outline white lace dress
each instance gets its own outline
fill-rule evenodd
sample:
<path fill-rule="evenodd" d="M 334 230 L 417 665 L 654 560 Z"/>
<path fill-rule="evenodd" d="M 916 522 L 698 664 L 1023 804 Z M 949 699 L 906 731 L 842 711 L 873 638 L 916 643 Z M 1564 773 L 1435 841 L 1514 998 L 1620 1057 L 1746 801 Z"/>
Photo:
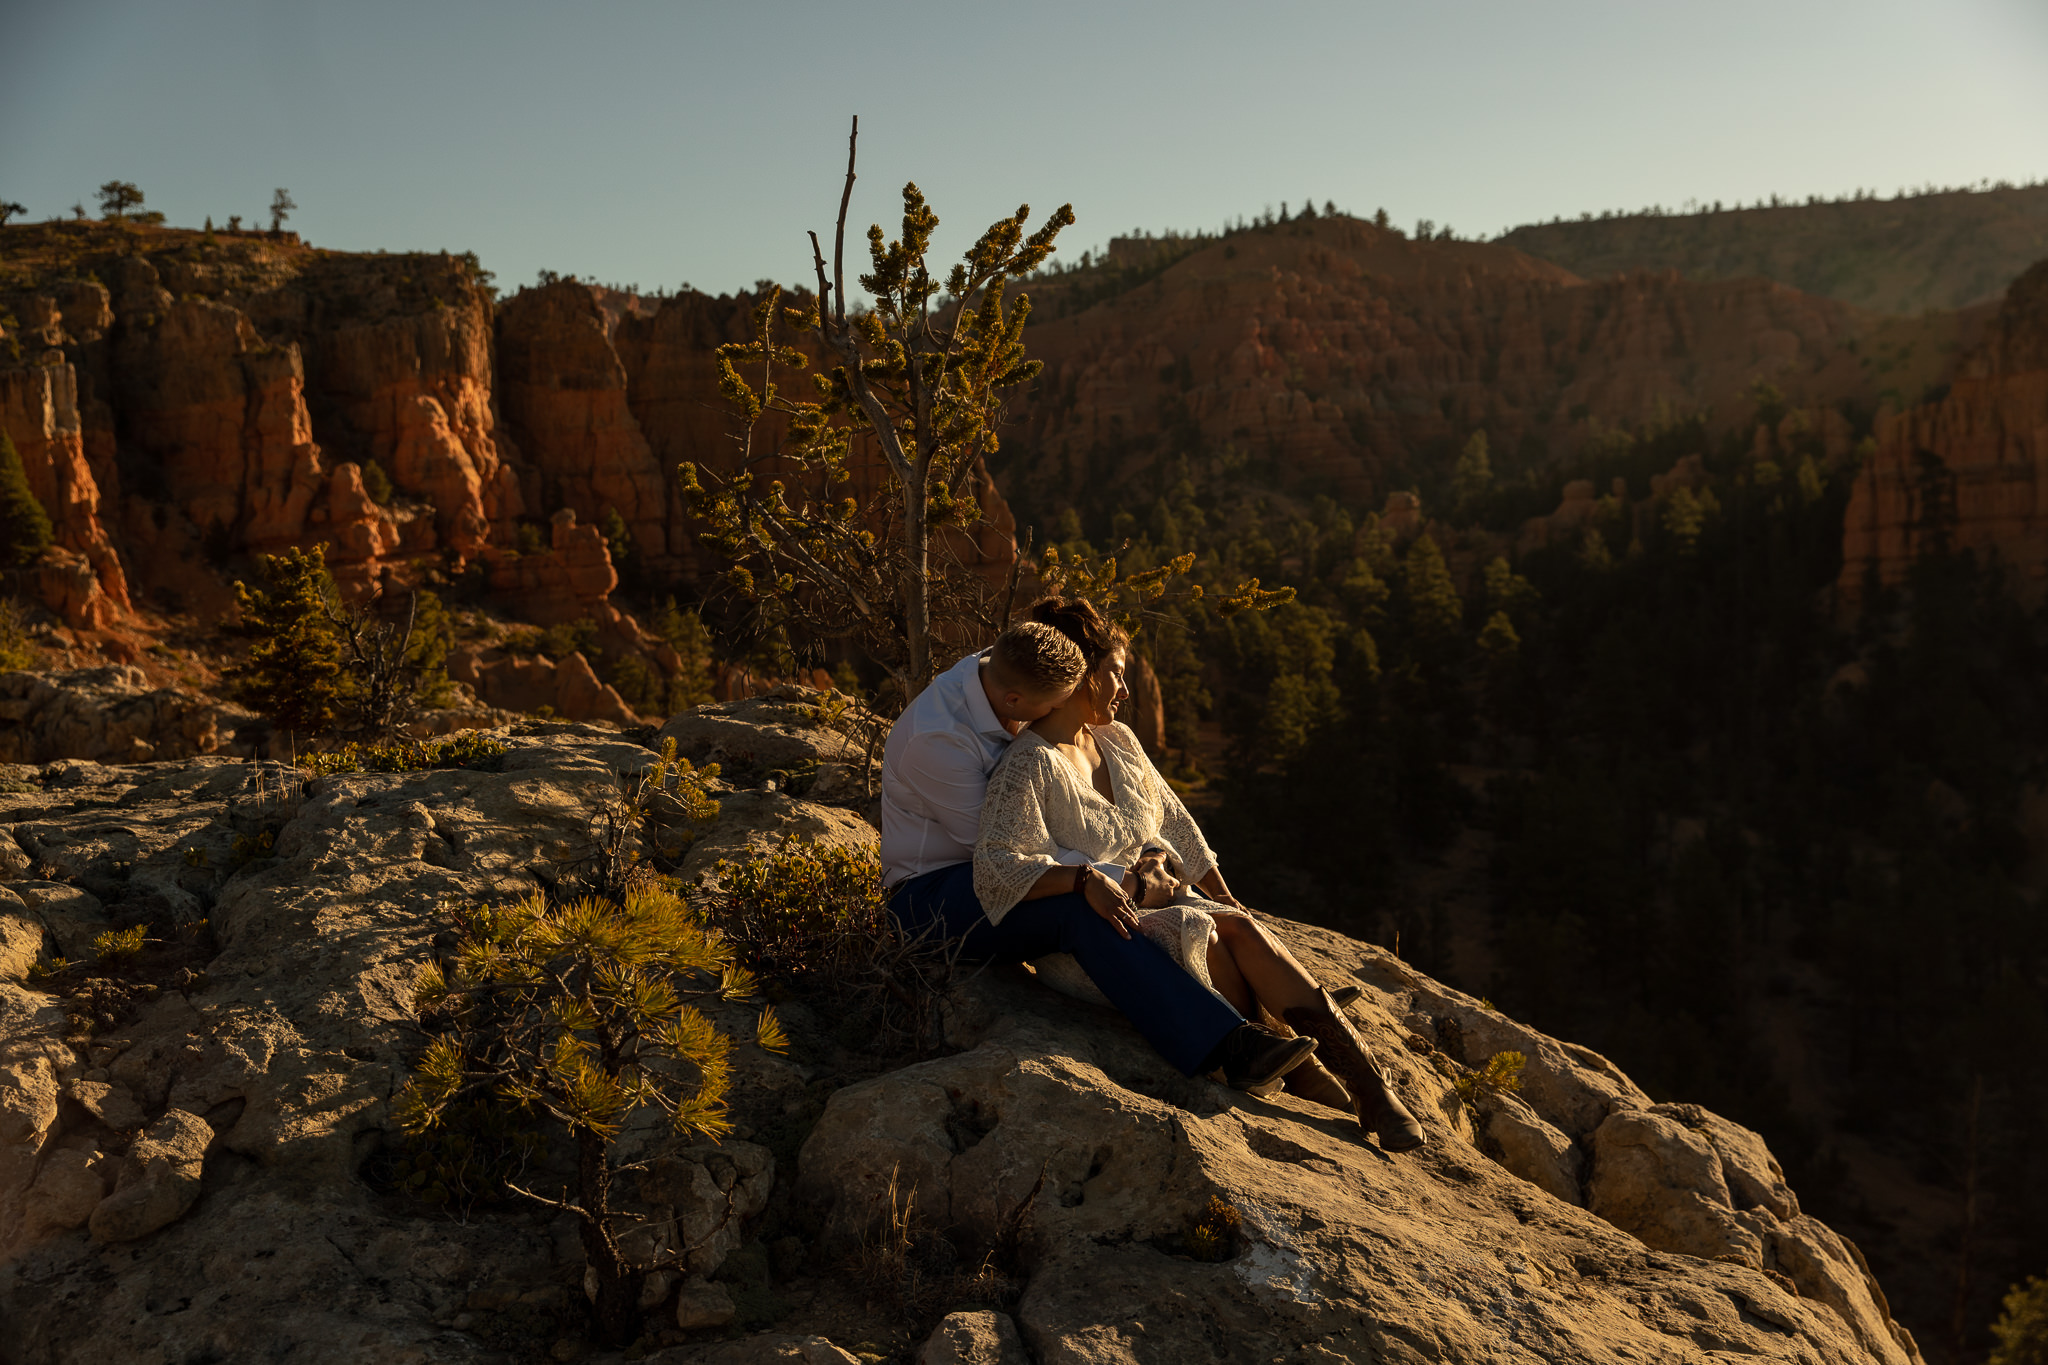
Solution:
<path fill-rule="evenodd" d="M 1134 733 L 1120 723 L 1091 730 L 1104 757 L 1114 801 L 1106 800 L 1053 746 L 1028 729 L 1012 743 L 989 780 L 974 861 L 975 893 L 991 922 L 999 922 L 1059 860 L 1061 850 L 1080 852 L 1093 861 L 1131 864 L 1147 845 L 1167 846 L 1179 857 L 1187 881 L 1197 881 L 1218 864 L 1192 816 L 1144 752 Z M 1206 958 L 1214 923 L 1205 911 L 1183 904 L 1142 913 L 1139 928 L 1211 990 Z M 1072 958 L 1061 953 L 1032 964 L 1049 985 L 1086 998 L 1102 999 Z"/>

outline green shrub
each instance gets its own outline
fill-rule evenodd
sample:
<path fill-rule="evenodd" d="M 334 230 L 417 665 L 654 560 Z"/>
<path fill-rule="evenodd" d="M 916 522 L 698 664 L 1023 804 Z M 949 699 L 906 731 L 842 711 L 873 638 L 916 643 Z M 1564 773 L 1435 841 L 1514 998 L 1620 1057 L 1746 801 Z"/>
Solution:
<path fill-rule="evenodd" d="M 395 495 L 395 489 L 389 475 L 378 461 L 371 459 L 361 466 L 361 475 L 365 490 L 372 501 L 380 505 L 388 505 Z"/>
<path fill-rule="evenodd" d="M 92 946 L 96 961 L 107 964 L 118 964 L 130 961 L 141 954 L 146 942 L 146 926 L 136 925 L 126 929 L 106 931 L 94 937 Z"/>
<path fill-rule="evenodd" d="M 855 979 L 880 946 L 894 937 L 877 857 L 873 849 L 806 845 L 788 839 L 780 848 L 740 864 L 720 861 L 714 875 L 719 888 L 709 898 L 710 919 L 733 943 L 741 963 L 752 972 L 797 988 L 822 984 L 840 986 Z"/>
<path fill-rule="evenodd" d="M 404 740 L 386 744 L 349 744 L 329 753 L 301 756 L 299 766 L 315 776 L 355 772 L 408 772 L 447 768 L 491 769 L 510 747 L 485 731 L 467 730 L 448 737 L 426 740 Z"/>
<path fill-rule="evenodd" d="M 1991 1352 L 1987 1365 L 2048 1365 L 2048 1279 L 2031 1277 L 2023 1284 L 2014 1284 L 2003 1300 L 2003 1312 L 1990 1329 L 2000 1344 Z"/>
<path fill-rule="evenodd" d="M 551 660 L 558 662 L 576 653 L 586 653 L 597 632 L 596 622 L 588 617 L 548 627 L 541 635 L 539 651 Z"/>
<path fill-rule="evenodd" d="M 27 564 L 53 542 L 53 527 L 45 510 L 32 493 L 18 452 L 4 430 L 0 430 L 0 568 L 11 568 Z"/>
<path fill-rule="evenodd" d="M 640 654 L 623 654 L 610 671 L 607 681 L 631 707 L 643 713 L 659 713 L 666 694 L 660 674 Z"/>
<path fill-rule="evenodd" d="M 0 672 L 33 669 L 41 660 L 41 652 L 31 644 L 26 630 L 25 615 L 19 605 L 10 599 L 0 599 Z"/>
<path fill-rule="evenodd" d="M 452 913 L 457 943 L 450 967 L 426 963 L 415 978 L 415 1005 L 434 1038 L 392 1109 L 402 1128 L 415 1136 L 431 1133 L 464 1107 L 487 1101 L 552 1115 L 566 1126 L 577 1151 L 577 1173 L 570 1188 L 534 1189 L 532 1177 L 506 1188 L 556 1208 L 570 1203 L 581 1212 L 582 1248 L 598 1283 L 594 1302 L 601 1340 L 622 1347 L 640 1331 L 639 1293 L 647 1272 L 679 1263 L 690 1247 L 651 1262 L 634 1260 L 618 1241 L 631 1219 L 612 1206 L 617 1134 L 635 1114 L 652 1109 L 678 1134 L 717 1138 L 730 1130 L 726 1112 L 730 1041 L 697 1006 L 711 997 L 745 998 L 754 988 L 726 943 L 707 932 L 692 908 L 664 884 L 642 878 L 615 900 L 593 896 L 555 904 L 539 893 L 505 906 L 457 905 Z M 771 1009 L 761 1011 L 755 1041 L 772 1050 L 786 1045 Z"/>
<path fill-rule="evenodd" d="M 1518 1051 L 1503 1051 L 1493 1054 L 1480 1069 L 1463 1074 L 1454 1083 L 1457 1092 L 1467 1105 L 1474 1105 L 1482 1094 L 1487 1092 L 1504 1093 L 1517 1092 L 1520 1088 L 1520 1074 L 1526 1063 L 1526 1055 Z"/>

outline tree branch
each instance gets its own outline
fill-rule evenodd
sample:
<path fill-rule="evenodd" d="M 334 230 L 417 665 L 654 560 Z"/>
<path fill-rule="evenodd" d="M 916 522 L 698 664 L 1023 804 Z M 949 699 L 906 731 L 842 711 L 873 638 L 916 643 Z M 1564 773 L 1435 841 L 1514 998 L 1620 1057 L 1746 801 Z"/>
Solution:
<path fill-rule="evenodd" d="M 845 322 L 845 297 L 843 255 L 845 227 L 850 205 L 850 198 L 855 180 L 855 162 L 857 146 L 858 114 L 853 116 L 849 140 L 849 158 L 835 234 L 834 279 L 836 288 L 835 303 L 837 320 L 843 329 Z"/>

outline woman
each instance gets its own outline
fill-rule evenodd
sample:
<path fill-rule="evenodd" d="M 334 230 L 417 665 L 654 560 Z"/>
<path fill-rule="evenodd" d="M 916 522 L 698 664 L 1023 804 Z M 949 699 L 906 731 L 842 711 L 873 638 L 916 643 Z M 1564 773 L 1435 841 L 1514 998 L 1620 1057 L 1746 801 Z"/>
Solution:
<path fill-rule="evenodd" d="M 992 915 L 1033 897 L 1068 849 L 1097 861 L 1133 866 L 1152 846 L 1171 851 L 1210 904 L 1196 911 L 1182 906 L 1154 911 L 1137 923 L 1188 968 L 1253 1020 L 1261 1007 L 1318 1044 L 1317 1058 L 1290 1071 L 1285 1085 L 1305 1097 L 1351 1111 L 1388 1151 L 1410 1150 L 1426 1141 L 1421 1127 L 1390 1091 L 1345 1015 L 1276 938 L 1237 903 L 1195 821 L 1114 712 L 1130 696 L 1124 682 L 1129 640 L 1087 601 L 1047 599 L 1031 608 L 1027 616 L 1057 629 L 1080 647 L 1089 671 L 1071 696 L 1017 737 L 990 779 L 974 861 L 975 891 Z"/>

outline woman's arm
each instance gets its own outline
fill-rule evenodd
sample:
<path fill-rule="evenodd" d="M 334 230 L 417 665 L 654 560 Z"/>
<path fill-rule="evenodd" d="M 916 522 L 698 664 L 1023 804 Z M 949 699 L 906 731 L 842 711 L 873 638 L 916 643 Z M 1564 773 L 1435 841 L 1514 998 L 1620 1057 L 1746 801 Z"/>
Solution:
<path fill-rule="evenodd" d="M 1060 849 L 1047 828 L 1043 803 L 1062 776 L 1048 765 L 1063 762 L 1045 749 L 1015 751 L 1000 764 L 989 781 L 974 858 L 974 884 L 985 913 L 993 924 L 1023 901 L 1082 891 L 1090 907 L 1128 939 L 1135 917 L 1125 893 L 1090 866 L 1076 867 L 1058 862 Z"/>

